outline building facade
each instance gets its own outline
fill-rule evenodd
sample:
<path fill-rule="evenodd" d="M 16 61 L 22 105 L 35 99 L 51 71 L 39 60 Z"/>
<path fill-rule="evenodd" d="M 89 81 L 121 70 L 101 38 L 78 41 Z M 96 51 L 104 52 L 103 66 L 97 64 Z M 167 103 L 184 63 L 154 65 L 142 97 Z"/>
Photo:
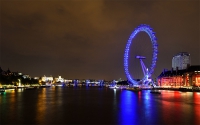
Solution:
<path fill-rule="evenodd" d="M 173 55 L 172 62 L 172 66 L 173 70 L 178 70 L 176 69 L 180 70 L 183 70 L 187 68 L 189 65 L 190 67 L 190 54 L 186 52 L 181 52 L 179 53 L 174 56 Z"/>
<path fill-rule="evenodd" d="M 53 77 L 52 76 L 48 77 L 47 77 L 44 75 L 45 76 L 41 77 L 41 81 L 44 82 L 52 82 L 53 81 Z"/>
<path fill-rule="evenodd" d="M 57 77 L 59 78 L 55 78 L 55 82 L 65 82 L 64 78 L 63 78 L 60 76 Z"/>
<path fill-rule="evenodd" d="M 191 66 L 186 69 L 182 70 L 175 70 L 177 71 L 171 70 L 165 70 L 158 76 L 157 81 L 158 86 L 165 87 L 185 87 L 196 86 L 200 87 L 200 65 L 196 66 Z"/>

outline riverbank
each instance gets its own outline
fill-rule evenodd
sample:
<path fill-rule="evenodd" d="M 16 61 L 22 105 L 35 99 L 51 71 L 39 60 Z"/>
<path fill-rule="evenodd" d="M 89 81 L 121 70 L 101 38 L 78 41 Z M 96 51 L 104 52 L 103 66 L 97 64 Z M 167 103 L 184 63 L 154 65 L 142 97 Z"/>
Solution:
<path fill-rule="evenodd" d="M 168 87 L 169 88 L 165 87 L 157 87 L 153 88 L 149 87 L 143 87 L 139 89 L 139 91 L 146 90 L 165 90 L 174 91 L 189 92 L 200 92 L 200 88 L 198 87 L 183 87 L 177 88 L 179 87 L 174 88 L 170 87 L 172 88 Z M 57 87 L 99 87 L 101 86 L 44 86 L 45 85 L 41 86 L 12 86 L 3 88 L 6 90 L 11 89 L 27 89 L 31 87 L 34 88 L 42 88 Z M 135 87 L 134 89 L 128 88 L 130 89 L 126 88 L 122 88 L 128 90 L 134 90 L 135 92 Z M 105 87 L 106 89 L 106 86 L 102 86 L 101 87 Z M 119 88 L 117 89 L 122 89 L 120 88 Z"/>
<path fill-rule="evenodd" d="M 157 88 L 142 88 L 142 90 L 153 90 L 151 89 L 158 90 L 166 90 L 175 91 L 188 92 L 200 92 L 200 88 L 198 87 L 192 87 L 194 88 L 190 87 L 186 88 L 187 87 L 173 88 L 159 87 L 155 87 Z"/>

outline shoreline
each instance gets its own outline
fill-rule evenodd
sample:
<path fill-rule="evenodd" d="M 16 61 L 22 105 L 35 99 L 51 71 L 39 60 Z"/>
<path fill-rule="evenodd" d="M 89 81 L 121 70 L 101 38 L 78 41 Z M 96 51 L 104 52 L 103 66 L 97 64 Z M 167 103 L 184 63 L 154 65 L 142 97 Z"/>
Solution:
<path fill-rule="evenodd" d="M 166 90 L 173 91 L 188 92 L 200 92 L 200 88 L 199 87 L 193 88 L 182 88 L 184 87 L 176 88 L 167 88 L 157 87 L 155 88 L 140 88 L 141 92 L 143 90 Z M 109 88 L 105 86 L 32 86 L 33 87 L 36 89 L 42 88 L 57 87 L 68 87 L 72 88 L 77 87 L 96 87 Z M 25 89 L 30 87 L 31 86 L 27 86 L 25 87 L 8 87 L 4 88 L 5 90 L 14 89 Z M 119 89 L 130 90 L 132 89 L 122 88 L 116 88 Z M 112 89 L 111 87 L 110 89 Z M 134 89 L 133 91 L 135 91 Z"/>

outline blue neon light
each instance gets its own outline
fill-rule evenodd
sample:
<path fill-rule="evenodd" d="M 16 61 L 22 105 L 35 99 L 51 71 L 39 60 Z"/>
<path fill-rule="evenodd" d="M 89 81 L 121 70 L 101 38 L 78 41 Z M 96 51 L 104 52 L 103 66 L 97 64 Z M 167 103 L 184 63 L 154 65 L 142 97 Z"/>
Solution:
<path fill-rule="evenodd" d="M 126 45 L 124 56 L 124 68 L 127 79 L 133 84 L 137 84 L 137 80 L 136 82 L 131 76 L 128 69 L 128 65 L 129 51 L 130 46 L 132 42 L 132 40 L 137 34 L 138 33 L 143 31 L 147 33 L 149 36 L 151 40 L 153 52 L 152 61 L 151 65 L 147 74 L 148 74 L 148 77 L 152 77 L 151 76 L 154 71 L 154 69 L 156 65 L 158 50 L 157 37 L 156 39 L 155 33 L 150 26 L 145 24 L 142 24 L 140 25 L 136 28 L 135 29 L 130 36 Z M 146 79 L 144 75 L 143 82 Z"/>

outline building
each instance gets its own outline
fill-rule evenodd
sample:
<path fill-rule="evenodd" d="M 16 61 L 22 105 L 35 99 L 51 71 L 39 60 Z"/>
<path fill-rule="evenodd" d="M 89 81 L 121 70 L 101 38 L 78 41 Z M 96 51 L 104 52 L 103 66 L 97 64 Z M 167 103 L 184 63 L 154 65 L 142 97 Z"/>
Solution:
<path fill-rule="evenodd" d="M 53 77 L 52 76 L 48 77 L 47 77 L 44 75 L 41 79 L 42 82 L 50 82 L 50 84 L 53 80 Z"/>
<path fill-rule="evenodd" d="M 190 54 L 186 52 L 181 52 L 179 53 L 174 56 L 173 55 L 172 62 L 172 66 L 173 70 L 179 69 L 177 70 L 183 70 L 187 68 L 189 65 L 190 67 Z"/>
<path fill-rule="evenodd" d="M 35 80 L 39 80 L 39 77 L 34 77 Z"/>
<path fill-rule="evenodd" d="M 184 75 L 186 75 L 186 79 L 189 84 L 191 85 L 200 87 L 200 65 L 198 66 L 193 66 L 189 67 L 186 71 L 188 71 L 185 73 L 188 73 Z"/>
<path fill-rule="evenodd" d="M 157 81 L 158 86 L 165 87 L 181 87 L 188 86 L 186 87 L 193 86 L 198 86 L 199 88 L 200 84 L 200 65 L 196 65 L 198 66 L 191 66 L 186 69 L 182 70 L 175 70 L 175 72 L 172 68 L 172 70 L 165 70 L 158 76 Z"/>
<path fill-rule="evenodd" d="M 22 77 L 25 79 L 29 79 L 27 78 L 31 79 L 31 78 L 28 74 L 24 74 Z"/>
<path fill-rule="evenodd" d="M 61 83 L 65 81 L 64 78 L 63 78 L 60 76 L 57 77 L 59 78 L 55 78 L 55 82 L 61 82 Z"/>

